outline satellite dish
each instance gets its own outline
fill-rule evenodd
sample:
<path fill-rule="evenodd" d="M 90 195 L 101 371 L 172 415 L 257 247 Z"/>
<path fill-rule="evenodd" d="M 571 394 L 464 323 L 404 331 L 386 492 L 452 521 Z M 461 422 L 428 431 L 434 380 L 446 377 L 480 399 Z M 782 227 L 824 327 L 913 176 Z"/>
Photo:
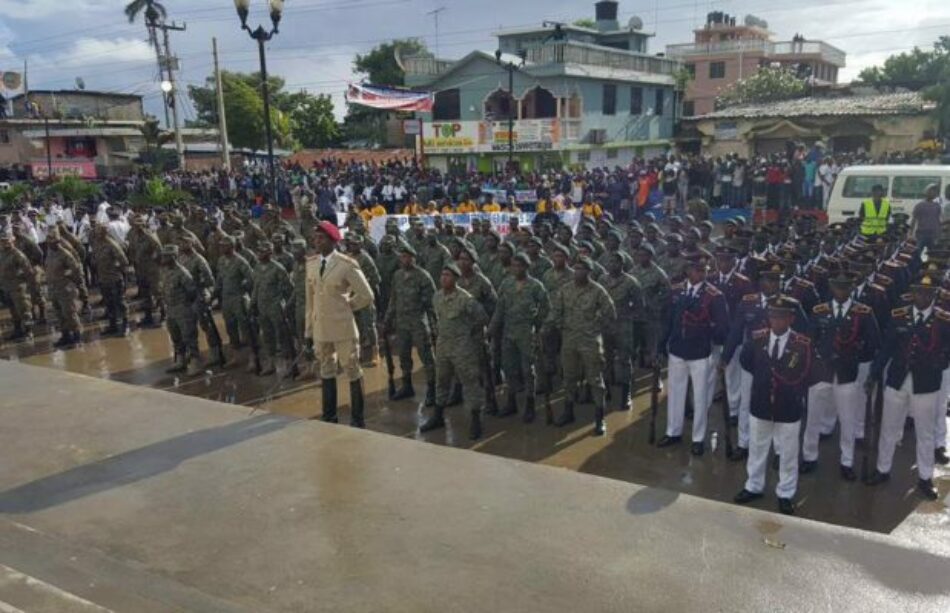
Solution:
<path fill-rule="evenodd" d="M 78 90 L 85 90 L 86 85 L 82 77 L 78 77 L 75 79 L 75 83 Z"/>
<path fill-rule="evenodd" d="M 642 30 L 644 25 L 643 21 L 639 16 L 634 16 L 629 19 L 628 24 L 628 28 L 633 31 Z"/>

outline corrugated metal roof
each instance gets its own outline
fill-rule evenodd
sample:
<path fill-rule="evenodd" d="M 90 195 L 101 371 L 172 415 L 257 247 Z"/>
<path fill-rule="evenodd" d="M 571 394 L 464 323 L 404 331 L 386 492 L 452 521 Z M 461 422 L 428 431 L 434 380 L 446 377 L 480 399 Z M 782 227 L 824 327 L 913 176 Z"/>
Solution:
<path fill-rule="evenodd" d="M 855 116 L 917 114 L 929 111 L 933 106 L 918 92 L 895 93 L 833 98 L 811 97 L 768 103 L 730 107 L 692 119 L 730 119 L 770 117 L 841 116 Z"/>

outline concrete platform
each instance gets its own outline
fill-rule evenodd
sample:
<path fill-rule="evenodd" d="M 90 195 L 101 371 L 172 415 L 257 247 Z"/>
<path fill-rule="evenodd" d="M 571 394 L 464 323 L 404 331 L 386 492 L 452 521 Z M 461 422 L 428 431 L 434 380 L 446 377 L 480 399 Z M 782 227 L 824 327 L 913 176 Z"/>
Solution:
<path fill-rule="evenodd" d="M 244 408 L 20 364 L 0 363 L 0 606 L 3 611 L 638 611 L 950 611 L 948 526 L 916 526 L 882 535 L 792 518 L 579 473 L 373 433 L 268 414 L 251 414 Z"/>

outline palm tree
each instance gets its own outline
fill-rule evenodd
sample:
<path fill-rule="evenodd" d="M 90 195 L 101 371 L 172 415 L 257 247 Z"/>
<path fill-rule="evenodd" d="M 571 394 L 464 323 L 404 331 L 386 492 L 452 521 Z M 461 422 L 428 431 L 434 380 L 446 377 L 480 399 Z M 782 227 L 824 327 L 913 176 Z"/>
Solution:
<path fill-rule="evenodd" d="M 129 23 L 133 23 L 140 14 L 144 14 L 144 18 L 149 37 L 149 44 L 155 49 L 157 62 L 160 76 L 164 81 L 164 69 L 162 59 L 162 51 L 156 31 L 157 26 L 164 21 L 167 16 L 167 12 L 163 4 L 154 0 L 133 0 L 124 7 L 124 12 L 128 19 Z"/>

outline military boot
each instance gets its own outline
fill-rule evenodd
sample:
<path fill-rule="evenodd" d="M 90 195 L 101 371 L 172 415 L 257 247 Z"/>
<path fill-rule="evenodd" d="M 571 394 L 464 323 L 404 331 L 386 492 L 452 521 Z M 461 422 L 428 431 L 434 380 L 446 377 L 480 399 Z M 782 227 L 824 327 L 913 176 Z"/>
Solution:
<path fill-rule="evenodd" d="M 351 418 L 350 425 L 357 428 L 365 428 L 364 413 L 364 400 L 362 379 L 350 382 L 351 412 Z"/>
<path fill-rule="evenodd" d="M 218 345 L 210 349 L 208 367 L 224 367 L 227 363 L 222 346 Z"/>
<path fill-rule="evenodd" d="M 157 325 L 155 321 L 151 311 L 147 311 L 145 316 L 142 320 L 139 325 L 141 327 L 152 328 Z"/>
<path fill-rule="evenodd" d="M 554 419 L 553 410 L 552 406 L 550 402 L 550 397 L 546 395 L 545 398 L 545 423 L 549 426 L 554 425 Z"/>
<path fill-rule="evenodd" d="M 328 423 L 338 423 L 337 406 L 338 399 L 337 392 L 337 380 L 333 378 L 322 380 L 322 413 L 320 417 L 321 420 Z"/>
<path fill-rule="evenodd" d="M 71 336 L 69 332 L 63 331 L 60 338 L 54 343 L 53 342 L 53 347 L 59 349 L 63 348 L 70 344 L 71 344 Z"/>
<path fill-rule="evenodd" d="M 621 391 L 618 406 L 618 410 L 623 411 L 629 411 L 632 407 L 632 403 L 630 395 L 630 384 L 621 385 Z"/>
<path fill-rule="evenodd" d="M 526 398 L 525 411 L 523 417 L 523 422 L 527 424 L 533 423 L 536 415 L 535 412 L 535 398 L 531 395 L 527 395 Z"/>
<path fill-rule="evenodd" d="M 272 375 L 276 372 L 275 361 L 272 356 L 261 356 L 261 370 L 258 376 L 268 376 Z"/>
<path fill-rule="evenodd" d="M 188 360 L 188 364 L 186 372 L 186 376 L 193 377 L 201 374 L 202 370 L 201 360 L 196 356 Z"/>
<path fill-rule="evenodd" d="M 442 428 L 445 426 L 444 415 L 444 411 L 443 407 L 435 406 L 433 414 L 421 425 L 419 429 L 420 433 L 423 433 Z"/>
<path fill-rule="evenodd" d="M 187 366 L 183 352 L 177 352 L 175 358 L 175 362 L 173 366 L 169 368 L 164 371 L 168 374 L 176 374 L 184 372 L 187 368 Z"/>
<path fill-rule="evenodd" d="M 435 384 L 436 383 L 432 382 L 427 384 L 426 394 L 424 403 L 426 407 L 431 407 L 435 406 L 436 398 Z"/>
<path fill-rule="evenodd" d="M 495 391 L 491 386 L 486 389 L 486 408 L 485 412 L 489 415 L 498 415 L 498 409 Z"/>
<path fill-rule="evenodd" d="M 456 382 L 453 386 L 452 391 L 449 398 L 445 404 L 445 408 L 456 406 L 462 403 L 463 399 L 463 392 L 461 383 Z"/>
<path fill-rule="evenodd" d="M 258 360 L 255 356 L 253 350 L 249 350 L 247 354 L 248 360 L 246 368 L 246 373 L 256 373 L 258 370 Z"/>
<path fill-rule="evenodd" d="M 575 422 L 574 405 L 569 399 L 566 399 L 563 411 L 562 413 L 554 423 L 555 427 L 562 427 Z"/>
<path fill-rule="evenodd" d="M 505 407 L 498 412 L 498 417 L 502 418 L 517 414 L 518 410 L 517 401 L 516 396 L 514 392 L 509 392 L 506 396 L 506 402 Z"/>
<path fill-rule="evenodd" d="M 480 439 L 482 435 L 482 428 L 479 409 L 476 409 L 471 412 L 469 439 L 474 441 Z"/>
<path fill-rule="evenodd" d="M 603 436 L 606 432 L 605 419 L 604 412 L 605 414 L 603 403 L 598 403 L 595 407 L 595 421 L 594 434 L 597 436 Z"/>
<path fill-rule="evenodd" d="M 397 401 L 414 397 L 415 394 L 412 381 L 410 376 L 404 376 L 402 387 L 393 395 L 392 400 Z"/>

